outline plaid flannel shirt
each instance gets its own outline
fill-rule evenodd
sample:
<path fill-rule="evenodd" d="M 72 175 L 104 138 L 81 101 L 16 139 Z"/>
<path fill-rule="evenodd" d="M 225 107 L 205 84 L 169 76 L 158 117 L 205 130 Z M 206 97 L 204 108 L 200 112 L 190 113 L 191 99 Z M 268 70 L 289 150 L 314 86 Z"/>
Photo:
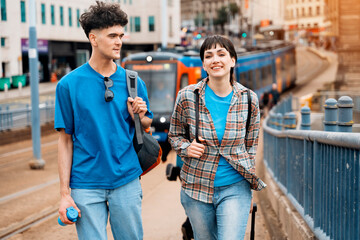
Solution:
<path fill-rule="evenodd" d="M 227 117 L 225 130 L 221 145 L 219 143 L 214 125 L 209 111 L 205 105 L 205 84 L 207 84 L 208 77 L 197 84 L 188 86 L 179 91 L 174 110 L 171 120 L 169 134 L 169 140 L 171 144 L 184 163 L 180 175 L 183 190 L 192 198 L 207 203 L 212 203 L 213 199 L 215 175 L 221 154 L 249 183 L 252 189 L 256 190 L 260 190 L 267 185 L 255 175 L 255 158 L 258 141 L 258 136 L 260 124 L 260 115 L 258 103 L 258 99 L 255 93 L 251 90 L 252 110 L 249 131 L 246 140 L 245 138 L 247 115 L 248 117 L 248 101 L 246 88 L 237 82 L 233 86 L 233 95 Z M 199 92 L 199 111 L 200 115 L 199 122 L 199 136 L 205 139 L 205 150 L 203 155 L 199 158 L 191 158 L 187 156 L 187 149 L 191 143 L 195 138 L 195 106 L 196 98 L 195 91 L 197 88 Z"/>

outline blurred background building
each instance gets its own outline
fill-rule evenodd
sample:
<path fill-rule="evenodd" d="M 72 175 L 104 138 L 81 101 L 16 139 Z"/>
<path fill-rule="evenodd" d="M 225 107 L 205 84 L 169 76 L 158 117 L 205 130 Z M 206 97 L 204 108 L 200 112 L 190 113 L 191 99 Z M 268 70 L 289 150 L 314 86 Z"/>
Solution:
<path fill-rule="evenodd" d="M 60 1 L 54 0 L 36 1 L 37 15 L 37 28 L 40 81 L 49 81 L 54 72 L 58 79 L 71 70 L 84 63 L 89 59 L 91 47 L 78 21 L 80 15 L 96 0 L 64 0 Z M 143 51 L 156 49 L 164 43 L 170 47 L 180 43 L 180 0 L 143 0 L 139 1 L 129 0 L 106 1 L 120 3 L 124 11 L 128 14 L 129 22 L 125 29 L 125 33 L 122 56 L 134 51 Z M 0 53 L 0 77 L 8 77 L 28 73 L 28 41 L 29 31 L 28 0 L 1 0 L 0 33 L 1 44 Z M 168 25 L 164 35 L 162 31 L 163 14 L 165 11 Z"/>
<path fill-rule="evenodd" d="M 285 21 L 286 39 L 296 42 L 296 43 L 307 44 L 315 46 L 321 46 L 321 36 L 325 30 L 329 23 L 325 21 L 325 5 L 324 0 L 284 0 L 285 6 Z"/>
<path fill-rule="evenodd" d="M 181 0 L 181 25 L 183 32 L 183 45 L 200 44 L 193 41 L 192 36 L 198 39 L 208 34 L 214 33 L 227 35 L 231 37 L 242 38 L 248 40 L 253 31 L 253 35 L 261 30 L 266 31 L 266 28 L 260 29 L 260 27 L 266 27 L 275 25 L 279 28 L 283 29 L 283 1 L 279 0 L 270 1 L 270 0 L 259 1 L 243 0 L 227 0 L 223 1 L 211 0 Z"/>
<path fill-rule="evenodd" d="M 360 9 L 359 0 L 223 0 L 107 0 L 107 2 L 119 3 L 129 17 L 129 22 L 125 29 L 125 35 L 123 42 L 122 57 L 134 52 L 155 50 L 162 46 L 171 47 L 180 46 L 199 47 L 206 35 L 213 34 L 221 34 L 229 36 L 236 46 L 253 45 L 260 39 L 277 39 L 291 41 L 298 44 L 339 51 L 339 57 L 345 65 L 338 67 L 341 71 L 347 63 L 359 61 L 359 53 Z M 58 1 L 54 0 L 36 1 L 37 11 L 37 28 L 39 60 L 40 81 L 49 81 L 54 72 L 58 79 L 71 70 L 87 61 L 91 52 L 91 48 L 78 20 L 79 16 L 96 0 L 79 0 L 75 1 L 67 0 Z M 1 7 L 0 36 L 1 41 L 0 56 L 0 77 L 6 77 L 28 73 L 28 0 L 0 0 Z M 352 78 L 351 74 L 343 74 L 341 78 Z M 358 71 L 356 66 L 350 71 Z"/>
<path fill-rule="evenodd" d="M 327 29 L 327 36 L 331 39 L 331 43 L 335 46 L 338 54 L 339 63 L 337 77 L 336 81 L 338 86 L 343 86 L 345 82 L 345 87 L 351 89 L 351 88 L 360 86 L 360 2 L 357 0 L 325 0 L 326 6 L 327 6 L 326 17 L 331 23 Z"/>

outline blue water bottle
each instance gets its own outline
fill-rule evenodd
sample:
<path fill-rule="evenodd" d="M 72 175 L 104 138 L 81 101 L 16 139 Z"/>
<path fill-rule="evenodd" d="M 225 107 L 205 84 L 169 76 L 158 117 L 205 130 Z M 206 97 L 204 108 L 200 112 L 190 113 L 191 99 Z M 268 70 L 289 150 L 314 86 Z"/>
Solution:
<path fill-rule="evenodd" d="M 65 210 L 67 210 L 67 214 L 66 214 L 68 219 L 73 222 L 76 222 L 78 218 L 78 212 L 74 207 L 70 207 Z M 58 217 L 58 222 L 61 226 L 65 226 L 67 225 L 63 223 L 60 219 L 60 217 Z"/>

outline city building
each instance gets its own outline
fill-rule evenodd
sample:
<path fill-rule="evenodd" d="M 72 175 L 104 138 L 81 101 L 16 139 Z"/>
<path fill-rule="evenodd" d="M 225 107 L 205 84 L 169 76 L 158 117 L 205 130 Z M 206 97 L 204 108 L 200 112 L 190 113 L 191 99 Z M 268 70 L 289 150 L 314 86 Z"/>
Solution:
<path fill-rule="evenodd" d="M 39 70 L 40 81 L 49 81 L 54 72 L 58 79 L 69 71 L 84 63 L 89 59 L 91 47 L 78 21 L 80 15 L 96 0 L 64 0 L 60 1 L 54 0 L 36 0 L 36 27 L 38 42 Z M 122 56 L 135 51 L 154 50 L 161 46 L 173 46 L 180 43 L 180 0 L 109 0 L 105 2 L 113 2 L 121 4 L 122 9 L 128 14 L 129 22 L 125 29 L 125 35 L 123 41 Z M 0 0 L 1 7 L 0 26 L 0 77 L 8 77 L 16 75 L 26 74 L 29 70 L 28 61 L 29 12 L 29 0 Z"/>
<path fill-rule="evenodd" d="M 283 1 L 279 0 L 264 0 L 260 1 L 250 0 L 226 0 L 222 1 L 212 0 L 181 0 L 181 26 L 192 32 L 203 32 L 229 35 L 230 36 L 236 36 L 251 37 L 251 33 L 255 34 L 255 33 L 259 32 L 260 27 L 263 27 L 271 25 L 278 25 L 283 27 Z M 218 11 L 223 8 L 225 9 L 226 21 L 224 28 L 217 24 Z M 231 14 L 230 5 L 236 6 L 237 10 L 232 13 Z"/>
<path fill-rule="evenodd" d="M 326 29 L 326 35 L 331 49 L 336 51 L 338 55 L 338 62 L 339 62 L 336 81 L 339 87 L 345 87 L 348 89 L 353 89 L 353 87 L 358 87 L 360 83 L 360 2 L 357 0 L 325 0 L 326 6 L 326 19 L 332 23 Z"/>
<path fill-rule="evenodd" d="M 324 0 L 285 0 L 285 30 L 287 30 L 287 34 L 286 38 L 293 41 L 298 42 L 305 44 L 313 44 L 320 45 L 319 38 L 321 33 L 329 24 L 325 19 L 324 4 Z"/>

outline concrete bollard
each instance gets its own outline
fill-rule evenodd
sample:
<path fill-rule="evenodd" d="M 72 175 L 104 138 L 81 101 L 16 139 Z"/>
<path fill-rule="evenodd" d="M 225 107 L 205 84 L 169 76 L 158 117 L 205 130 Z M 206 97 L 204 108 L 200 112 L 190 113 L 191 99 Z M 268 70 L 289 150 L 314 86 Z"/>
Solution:
<path fill-rule="evenodd" d="M 293 112 L 289 112 L 285 114 L 284 119 L 284 128 L 287 129 L 296 129 L 296 114 Z"/>
<path fill-rule="evenodd" d="M 277 124 L 276 129 L 280 131 L 282 130 L 283 124 L 283 115 L 281 113 L 277 113 L 276 116 L 276 120 Z"/>
<path fill-rule="evenodd" d="M 324 109 L 325 107 L 325 115 L 323 123 L 324 123 L 324 131 L 331 131 L 336 132 L 337 130 L 337 115 L 338 111 L 337 102 L 335 99 L 331 98 L 330 98 L 325 101 Z"/>
<path fill-rule="evenodd" d="M 310 112 L 310 108 L 308 106 L 304 106 L 301 110 L 301 130 L 311 130 Z"/>
<path fill-rule="evenodd" d="M 287 100 L 287 112 L 292 112 L 292 101 L 293 99 L 292 94 L 290 94 Z"/>
<path fill-rule="evenodd" d="M 353 118 L 353 105 L 354 107 L 353 100 L 348 96 L 343 96 L 339 98 L 337 106 L 338 106 L 338 118 L 337 123 L 339 133 L 340 132 L 352 132 Z"/>
<path fill-rule="evenodd" d="M 276 121 L 275 117 L 275 113 L 272 111 L 270 111 L 269 116 L 269 122 L 268 122 L 270 127 L 274 129 L 275 129 L 276 124 L 275 121 Z"/>

